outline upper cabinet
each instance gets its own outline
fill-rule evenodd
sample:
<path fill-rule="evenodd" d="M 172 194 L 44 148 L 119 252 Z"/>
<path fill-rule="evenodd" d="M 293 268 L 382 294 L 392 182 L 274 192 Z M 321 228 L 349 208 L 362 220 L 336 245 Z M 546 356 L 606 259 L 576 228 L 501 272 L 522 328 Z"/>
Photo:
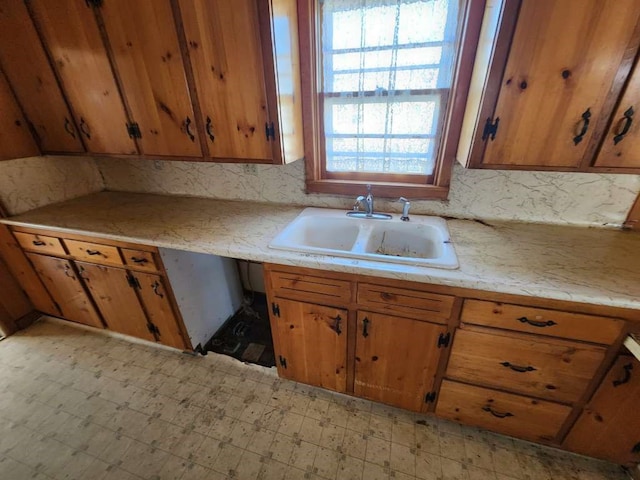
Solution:
<path fill-rule="evenodd" d="M 27 124 L 9 86 L 1 72 L 0 73 L 0 159 L 17 158 L 38 155 L 39 151 Z"/>
<path fill-rule="evenodd" d="M 640 11 L 637 0 L 505 0 L 489 1 L 472 82 L 474 86 L 468 100 L 464 131 L 471 139 L 461 140 L 457 158 L 467 166 L 479 168 L 582 171 L 596 170 L 602 167 L 640 169 L 640 157 L 634 148 L 633 113 L 640 105 L 633 105 L 639 96 L 640 80 L 629 75 L 638 51 Z M 492 21 L 497 28 L 492 31 Z"/>

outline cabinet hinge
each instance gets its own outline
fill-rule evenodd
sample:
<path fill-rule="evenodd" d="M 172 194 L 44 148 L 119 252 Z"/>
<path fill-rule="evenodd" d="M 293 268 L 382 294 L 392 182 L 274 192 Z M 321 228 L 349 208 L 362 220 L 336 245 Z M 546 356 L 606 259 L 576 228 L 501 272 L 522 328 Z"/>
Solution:
<path fill-rule="evenodd" d="M 142 138 L 142 135 L 138 124 L 136 123 L 127 123 L 126 126 L 127 132 L 130 138 Z"/>
<path fill-rule="evenodd" d="M 147 325 L 149 332 L 157 338 L 159 338 L 160 334 L 160 332 L 157 326 L 150 322 L 148 322 Z"/>
<path fill-rule="evenodd" d="M 273 122 L 271 122 L 265 124 L 265 129 L 266 137 L 267 141 L 272 140 L 270 141 L 275 141 L 275 127 Z"/>
<path fill-rule="evenodd" d="M 135 289 L 141 289 L 141 286 L 138 279 L 133 275 L 129 273 L 126 278 L 129 285 L 131 287 Z"/>
<path fill-rule="evenodd" d="M 273 302 L 272 303 L 272 314 L 275 316 L 280 317 L 280 312 L 279 305 Z"/>
<path fill-rule="evenodd" d="M 487 118 L 483 132 L 482 139 L 485 142 L 489 137 L 492 141 L 496 139 L 495 138 L 497 132 L 500 119 L 497 117 L 494 122 L 491 118 Z"/>
<path fill-rule="evenodd" d="M 439 336 L 437 346 L 438 348 L 447 347 L 449 346 L 450 342 L 451 335 L 449 331 L 445 334 L 441 333 Z"/>
<path fill-rule="evenodd" d="M 430 392 L 425 395 L 425 403 L 431 403 L 435 401 L 436 396 L 436 392 L 434 391 Z"/>
<path fill-rule="evenodd" d="M 287 362 L 285 357 L 279 356 L 279 362 L 282 367 L 286 369 L 287 367 Z"/>
<path fill-rule="evenodd" d="M 99 8 L 102 6 L 103 2 L 103 0 L 85 0 L 86 5 L 91 8 L 91 7 L 95 8 Z"/>

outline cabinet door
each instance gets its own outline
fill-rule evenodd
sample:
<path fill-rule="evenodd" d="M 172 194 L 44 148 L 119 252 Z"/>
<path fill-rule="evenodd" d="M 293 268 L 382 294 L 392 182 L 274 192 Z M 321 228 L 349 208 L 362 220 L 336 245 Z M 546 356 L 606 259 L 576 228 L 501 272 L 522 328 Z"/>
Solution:
<path fill-rule="evenodd" d="M 147 320 L 133 287 L 129 283 L 127 270 L 81 262 L 75 262 L 89 290 L 109 329 L 117 332 L 152 341 L 156 341 L 148 327 Z"/>
<path fill-rule="evenodd" d="M 175 314 L 169 299 L 164 279 L 159 275 L 136 272 L 131 274 L 137 279 L 139 286 L 139 296 L 150 321 L 155 328 L 157 339 L 160 343 L 177 348 L 182 349 L 188 348 L 183 338 L 179 325 L 179 321 Z"/>
<path fill-rule="evenodd" d="M 356 338 L 355 380 L 354 395 L 415 411 L 421 411 L 425 403 L 425 395 L 431 391 L 442 350 L 437 347 L 439 335 L 446 332 L 446 327 L 421 321 L 361 311 L 358 314 Z"/>
<path fill-rule="evenodd" d="M 346 364 L 347 342 L 346 336 L 347 310 L 281 299 L 276 299 L 278 314 L 271 314 L 271 328 L 277 337 L 276 348 L 276 359 L 279 375 L 292 380 L 341 392 L 346 392 Z"/>
<path fill-rule="evenodd" d="M 19 107 L 7 82 L 1 71 L 0 74 L 0 159 L 9 159 L 34 156 L 39 154 L 38 148 Z"/>
<path fill-rule="evenodd" d="M 485 166 L 511 165 L 571 168 L 578 167 L 588 151 L 592 136 L 600 119 L 609 117 L 611 110 L 605 104 L 609 93 L 619 87 L 614 84 L 619 67 L 632 48 L 638 48 L 634 33 L 640 15 L 637 0 L 523 0 L 493 118 L 499 118 L 499 125 L 494 141 L 488 138 L 483 162 Z"/>
<path fill-rule="evenodd" d="M 45 152 L 83 152 L 84 148 L 54 74 L 23 0 L 4 0 L 0 12 L 0 60 L 6 75 L 25 114 L 33 126 L 41 149 Z"/>
<path fill-rule="evenodd" d="M 620 356 L 609 372 L 567 437 L 564 446 L 569 449 L 587 455 L 601 458 L 621 464 L 629 464 L 640 461 L 640 410 L 637 403 L 640 398 L 640 362 L 631 356 Z"/>
<path fill-rule="evenodd" d="M 27 256 L 33 265 L 37 273 L 52 297 L 59 307 L 64 318 L 69 320 L 99 328 L 103 328 L 103 324 L 88 295 L 80 281 L 76 272 L 69 260 L 30 253 L 26 253 Z"/>
<path fill-rule="evenodd" d="M 185 76 L 185 72 L 171 7 L 169 0 L 146 1 L 110 0 L 103 4 L 100 10 L 112 49 L 116 66 L 133 119 L 139 124 L 142 136 L 139 143 L 144 154 L 185 156 L 202 156 L 195 120 Z"/>
<path fill-rule="evenodd" d="M 238 158 L 270 161 L 272 157 L 272 146 L 265 133 L 266 124 L 277 119 L 270 119 L 267 104 L 257 5 L 256 0 L 237 0 L 233 2 L 224 2 L 212 0 L 179 0 L 180 8 L 199 101 L 206 126 L 210 156 L 217 158 Z"/>
<path fill-rule="evenodd" d="M 83 0 L 58 0 L 54 2 L 43 0 L 29 0 L 36 23 L 39 27 L 60 79 L 65 93 L 75 114 L 76 121 L 88 150 L 93 153 L 132 154 L 137 153 L 136 145 L 129 136 L 126 128 L 127 118 L 119 92 L 93 11 Z"/>

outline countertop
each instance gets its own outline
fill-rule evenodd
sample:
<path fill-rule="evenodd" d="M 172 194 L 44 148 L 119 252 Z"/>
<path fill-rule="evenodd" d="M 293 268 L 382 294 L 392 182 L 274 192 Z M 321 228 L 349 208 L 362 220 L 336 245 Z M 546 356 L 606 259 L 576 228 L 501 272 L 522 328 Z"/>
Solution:
<path fill-rule="evenodd" d="M 625 308 L 640 309 L 640 234 L 615 230 L 507 222 L 482 222 L 470 220 L 451 220 L 447 222 L 460 265 L 458 270 L 449 270 L 383 263 L 270 249 L 268 245 L 275 235 L 302 211 L 301 207 L 136 193 L 100 192 L 65 202 L 51 205 L 0 221 L 7 224 L 31 227 L 41 227 L 62 232 L 75 233 L 249 260 L 361 274 L 435 284 Z"/>

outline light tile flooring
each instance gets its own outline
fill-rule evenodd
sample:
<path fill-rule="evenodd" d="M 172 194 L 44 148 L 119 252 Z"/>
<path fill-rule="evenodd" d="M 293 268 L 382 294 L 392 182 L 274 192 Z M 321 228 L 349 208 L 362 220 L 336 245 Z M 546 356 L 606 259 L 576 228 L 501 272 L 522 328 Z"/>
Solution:
<path fill-rule="evenodd" d="M 619 467 L 454 424 L 278 379 L 272 370 L 244 364 L 223 356 L 192 357 L 42 320 L 27 330 L 0 342 L 0 478 L 4 480 L 39 479 L 127 480 L 140 478 L 157 480 L 282 479 L 437 479 L 490 480 L 625 479 L 625 475 Z"/>

